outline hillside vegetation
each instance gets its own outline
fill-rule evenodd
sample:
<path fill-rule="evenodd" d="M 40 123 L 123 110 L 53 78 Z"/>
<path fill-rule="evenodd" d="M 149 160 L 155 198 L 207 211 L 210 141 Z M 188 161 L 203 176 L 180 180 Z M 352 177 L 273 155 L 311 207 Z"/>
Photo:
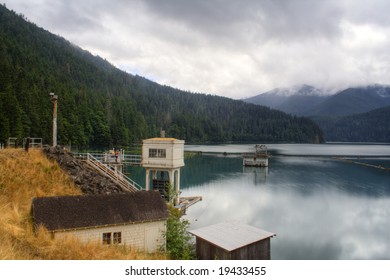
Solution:
<path fill-rule="evenodd" d="M 240 141 L 255 142 L 323 142 L 323 136 L 321 131 L 315 123 L 308 119 L 289 115 L 279 111 L 241 101 L 211 95 L 190 93 L 155 83 L 139 76 L 135 76 L 119 70 L 103 59 L 96 57 L 65 40 L 46 31 L 29 22 L 0 4 L 0 142 L 4 142 L 8 137 L 36 137 L 43 138 L 45 143 L 49 143 L 51 136 L 51 119 L 52 105 L 48 94 L 53 91 L 59 96 L 58 119 L 58 143 L 64 145 L 70 144 L 88 148 L 97 147 L 127 146 L 139 142 L 143 139 L 159 135 L 160 128 L 165 130 L 167 136 L 186 140 L 187 143 L 200 143 Z"/>
<path fill-rule="evenodd" d="M 375 142 L 390 143 L 390 106 L 374 110 L 367 113 L 341 117 L 322 117 L 312 118 L 323 128 L 327 141 L 361 142 Z"/>
<path fill-rule="evenodd" d="M 369 142 L 390 142 L 390 86 L 375 84 L 363 87 L 349 88 L 332 95 L 326 95 L 316 88 L 306 85 L 277 89 L 246 99 L 247 102 L 264 105 L 281 110 L 285 112 L 302 116 L 306 116 L 316 122 L 322 130 L 326 141 Z"/>
<path fill-rule="evenodd" d="M 133 251 L 123 246 L 105 246 L 93 243 L 83 244 L 72 238 L 61 240 L 54 240 L 49 233 L 42 228 L 35 235 L 33 231 L 30 214 L 31 202 L 33 197 L 42 196 L 75 195 L 81 194 L 80 190 L 75 187 L 73 183 L 57 164 L 48 160 L 39 150 L 31 150 L 27 153 L 20 149 L 0 150 L 0 235 L 2 239 L 0 243 L 0 259 L 106 259 L 166 259 L 165 254 L 156 254 L 148 255 Z"/>

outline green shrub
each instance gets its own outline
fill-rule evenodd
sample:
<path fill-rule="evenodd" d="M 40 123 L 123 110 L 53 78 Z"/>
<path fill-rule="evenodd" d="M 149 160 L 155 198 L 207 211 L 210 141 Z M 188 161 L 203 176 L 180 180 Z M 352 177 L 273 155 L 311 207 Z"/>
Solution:
<path fill-rule="evenodd" d="M 166 240 L 166 248 L 169 255 L 171 259 L 182 260 L 188 260 L 195 259 L 194 245 L 192 241 L 192 237 L 188 231 L 189 225 L 188 220 L 181 219 L 181 214 L 179 210 L 170 205 L 168 207 L 170 211 L 170 216 L 167 222 L 167 230 L 165 234 Z"/>

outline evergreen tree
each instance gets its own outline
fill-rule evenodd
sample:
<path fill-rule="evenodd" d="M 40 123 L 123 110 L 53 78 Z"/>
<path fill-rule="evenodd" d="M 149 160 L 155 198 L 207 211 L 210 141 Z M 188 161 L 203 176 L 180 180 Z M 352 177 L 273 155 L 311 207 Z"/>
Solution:
<path fill-rule="evenodd" d="M 0 107 L 0 137 L 39 137 L 49 144 L 51 136 L 52 105 L 48 96 L 48 92 L 54 92 L 59 96 L 58 111 L 58 144 L 70 144 L 85 147 L 94 147 L 127 146 L 139 142 L 145 138 L 158 136 L 161 129 L 165 130 L 168 136 L 186 140 L 187 143 L 214 143 L 230 141 L 263 142 L 322 142 L 323 138 L 318 126 L 308 119 L 294 117 L 275 110 L 227 98 L 204 94 L 192 93 L 157 84 L 142 77 L 129 74 L 117 69 L 107 62 L 38 27 L 0 5 Z"/>

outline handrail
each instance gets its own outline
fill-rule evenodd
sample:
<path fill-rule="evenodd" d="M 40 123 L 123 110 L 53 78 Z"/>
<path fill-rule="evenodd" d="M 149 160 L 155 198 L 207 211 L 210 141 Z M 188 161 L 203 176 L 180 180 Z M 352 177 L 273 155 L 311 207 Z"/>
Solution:
<path fill-rule="evenodd" d="M 74 153 L 75 157 L 83 160 L 87 160 L 88 154 L 90 154 L 100 161 L 101 162 L 109 162 L 122 164 L 127 165 L 125 164 L 134 165 L 139 165 L 141 164 L 142 156 L 140 155 L 133 155 L 127 154 L 121 155 L 118 157 L 118 161 L 117 163 L 114 154 L 112 159 L 110 154 L 103 153 Z"/>
<path fill-rule="evenodd" d="M 123 162 L 125 164 L 140 165 L 142 160 L 142 156 L 140 155 L 135 155 L 125 154 L 123 157 L 122 163 Z"/>
<path fill-rule="evenodd" d="M 97 159 L 91 154 L 87 152 L 87 162 L 91 164 L 97 169 L 98 169 L 105 174 L 118 183 L 123 187 L 130 191 L 138 191 L 143 189 L 142 187 L 130 178 L 121 172 L 115 169 L 116 170 L 114 170 L 105 164 L 101 162 Z"/>
<path fill-rule="evenodd" d="M 136 188 L 138 190 L 143 190 L 143 187 L 141 186 L 133 180 L 121 172 L 119 171 L 117 172 L 122 174 L 121 175 L 126 181 L 130 182 L 132 186 Z"/>

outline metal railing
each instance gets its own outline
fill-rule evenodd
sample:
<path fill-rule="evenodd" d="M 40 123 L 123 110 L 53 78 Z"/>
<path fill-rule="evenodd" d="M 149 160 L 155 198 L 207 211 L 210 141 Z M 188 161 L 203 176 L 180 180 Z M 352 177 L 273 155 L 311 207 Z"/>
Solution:
<path fill-rule="evenodd" d="M 104 156 L 104 154 L 98 153 L 73 153 L 74 157 L 81 160 L 88 160 L 88 157 L 91 156 L 96 159 L 102 162 L 103 162 Z"/>
<path fill-rule="evenodd" d="M 104 175 L 106 175 L 111 178 L 114 182 L 118 183 L 125 191 L 135 192 L 138 191 L 143 190 L 143 187 L 142 187 L 130 178 L 121 172 L 116 169 L 113 169 L 109 166 L 103 163 L 91 154 L 87 153 L 86 156 L 86 161 L 90 166 L 94 168 L 100 172 Z"/>
<path fill-rule="evenodd" d="M 122 164 L 127 165 L 138 166 L 141 164 L 142 156 L 140 155 L 131 155 L 123 154 L 125 155 L 120 154 L 116 159 L 115 155 L 107 153 L 74 153 L 74 156 L 79 159 L 83 160 L 87 160 L 88 154 L 92 155 L 95 158 L 101 162 L 107 164 L 111 163 L 116 164 Z"/>
<path fill-rule="evenodd" d="M 141 155 L 129 155 L 125 154 L 123 158 L 123 163 L 126 164 L 137 166 L 141 165 L 142 157 Z"/>

